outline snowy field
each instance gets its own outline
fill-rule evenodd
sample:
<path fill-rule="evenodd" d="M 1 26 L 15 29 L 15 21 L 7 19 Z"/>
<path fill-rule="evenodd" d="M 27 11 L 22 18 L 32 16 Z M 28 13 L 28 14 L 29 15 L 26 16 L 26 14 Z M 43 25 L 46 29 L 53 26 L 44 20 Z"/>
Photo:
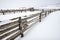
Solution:
<path fill-rule="evenodd" d="M 15 39 L 16 40 L 60 40 L 60 11 L 56 11 L 58 12 L 54 12 L 48 15 L 43 21 L 39 23 L 39 22 L 34 25 L 33 26 L 33 27 L 28 30 L 24 33 L 24 37 L 22 38 L 20 38 L 20 36 Z"/>

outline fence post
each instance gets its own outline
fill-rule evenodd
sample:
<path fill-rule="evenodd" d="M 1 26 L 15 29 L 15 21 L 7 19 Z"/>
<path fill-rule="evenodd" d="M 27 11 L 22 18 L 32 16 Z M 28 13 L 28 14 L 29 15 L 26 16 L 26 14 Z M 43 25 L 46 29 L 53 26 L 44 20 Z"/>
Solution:
<path fill-rule="evenodd" d="M 45 18 L 47 15 L 47 11 L 45 11 Z"/>
<path fill-rule="evenodd" d="M 22 22 L 21 17 L 19 17 L 19 22 L 18 20 L 19 24 L 19 28 L 21 36 L 21 37 L 25 36 L 23 35 L 22 24 L 21 26 Z"/>
<path fill-rule="evenodd" d="M 23 10 L 20 10 L 21 14 Z"/>
<path fill-rule="evenodd" d="M 49 15 L 49 10 L 48 13 Z"/>
<path fill-rule="evenodd" d="M 1 10 L 4 16 L 4 12 L 1 8 Z"/>
<path fill-rule="evenodd" d="M 39 16 L 39 20 L 41 23 L 41 12 Z"/>

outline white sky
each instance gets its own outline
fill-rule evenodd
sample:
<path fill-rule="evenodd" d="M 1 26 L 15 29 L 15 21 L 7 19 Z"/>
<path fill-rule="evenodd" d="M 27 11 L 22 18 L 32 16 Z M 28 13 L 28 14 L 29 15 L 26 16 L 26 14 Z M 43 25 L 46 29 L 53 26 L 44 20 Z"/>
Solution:
<path fill-rule="evenodd" d="M 58 4 L 59 3 L 60 5 L 60 0 L 0 0 L 0 9 L 4 9 L 13 8 L 26 7 L 33 7 L 37 8 L 38 7 L 39 9 L 40 5 L 42 7 L 49 5 L 55 5 L 57 3 Z"/>

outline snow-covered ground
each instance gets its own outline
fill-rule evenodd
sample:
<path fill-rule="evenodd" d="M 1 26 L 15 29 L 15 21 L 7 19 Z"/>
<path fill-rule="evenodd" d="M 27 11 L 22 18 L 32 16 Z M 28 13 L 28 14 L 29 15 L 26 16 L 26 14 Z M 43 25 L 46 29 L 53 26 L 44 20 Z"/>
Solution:
<path fill-rule="evenodd" d="M 22 38 L 20 38 L 20 36 L 15 39 L 16 40 L 60 40 L 60 11 L 56 11 L 58 12 L 54 12 L 48 15 L 43 21 L 39 23 L 39 22 L 34 25 L 33 26 L 33 27 L 28 30 L 24 33 L 24 37 Z"/>

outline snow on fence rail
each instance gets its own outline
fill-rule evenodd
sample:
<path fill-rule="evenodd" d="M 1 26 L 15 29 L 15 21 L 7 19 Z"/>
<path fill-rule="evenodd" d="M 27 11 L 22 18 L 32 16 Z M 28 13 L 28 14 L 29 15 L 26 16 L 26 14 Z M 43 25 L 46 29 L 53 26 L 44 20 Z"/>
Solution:
<path fill-rule="evenodd" d="M 25 33 L 23 32 L 30 28 L 31 25 L 39 21 L 40 23 L 41 21 L 43 16 L 45 16 L 46 18 L 47 14 L 50 14 L 43 11 L 39 12 L 35 14 L 28 16 L 24 16 L 26 17 L 22 19 L 22 17 L 16 17 L 12 19 L 9 20 L 10 22 L 7 23 L 2 25 L 1 23 L 0 28 L 0 39 L 13 40 L 18 36 L 21 35 L 22 38 L 24 35 L 23 33 Z M 11 20 L 12 21 L 10 21 L 10 20 Z"/>

